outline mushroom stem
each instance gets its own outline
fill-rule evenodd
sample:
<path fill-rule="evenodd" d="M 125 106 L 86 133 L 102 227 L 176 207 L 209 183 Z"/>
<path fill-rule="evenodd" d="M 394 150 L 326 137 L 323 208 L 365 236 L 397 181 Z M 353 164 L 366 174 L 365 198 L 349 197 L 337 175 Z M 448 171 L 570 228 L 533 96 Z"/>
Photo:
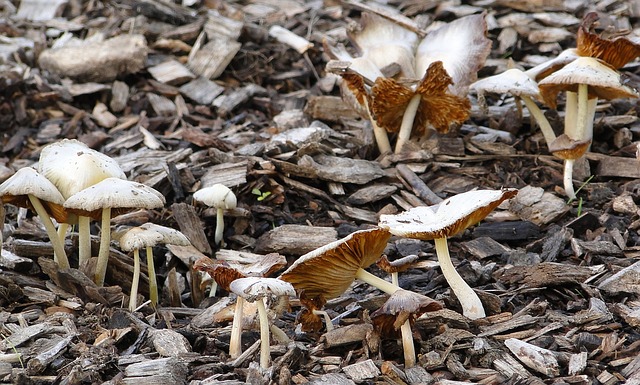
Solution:
<path fill-rule="evenodd" d="M 578 104 L 577 108 L 576 129 L 576 138 L 573 139 L 582 140 L 590 139 L 591 135 L 587 132 L 588 126 L 587 122 L 589 110 L 588 105 L 588 84 L 579 84 L 578 89 Z"/>
<path fill-rule="evenodd" d="M 231 334 L 229 348 L 229 354 L 231 359 L 234 359 L 240 356 L 242 353 L 241 337 L 243 316 L 244 298 L 240 296 L 237 296 L 233 321 L 232 324 Z"/>
<path fill-rule="evenodd" d="M 461 277 L 456 270 L 451 261 L 448 248 L 447 237 L 435 238 L 436 253 L 443 275 L 458 299 L 463 309 L 463 315 L 471 319 L 478 319 L 486 316 L 483 306 L 478 296 L 468 284 Z"/>
<path fill-rule="evenodd" d="M 389 140 L 388 135 L 385 129 L 379 126 L 375 120 L 372 116 L 369 108 L 368 101 L 365 100 L 364 105 L 371 124 L 373 129 L 374 134 L 376 141 L 380 154 L 384 154 L 390 152 L 391 152 L 391 146 Z"/>
<path fill-rule="evenodd" d="M 101 231 L 100 246 L 94 279 L 95 283 L 99 286 L 103 286 L 105 279 L 109 256 L 110 242 L 110 230 L 111 208 L 107 207 L 102 210 L 101 227 Z"/>
<path fill-rule="evenodd" d="M 139 251 L 136 247 L 134 250 L 134 269 L 130 295 L 129 305 L 129 309 L 132 313 L 136 309 L 137 305 L 137 296 L 139 283 L 140 273 L 140 268 Z"/>
<path fill-rule="evenodd" d="M 361 268 L 356 271 L 355 278 L 359 279 L 373 286 L 386 293 L 391 294 L 400 289 L 397 285 L 395 285 L 376 276 Z"/>
<path fill-rule="evenodd" d="M 577 138 L 577 128 L 576 130 L 577 118 L 578 98 L 576 92 L 568 91 L 566 93 L 565 111 L 564 126 L 564 133 L 570 138 L 576 140 Z"/>
<path fill-rule="evenodd" d="M 58 264 L 62 270 L 70 268 L 66 253 L 49 215 L 39 199 L 35 196 L 31 194 L 27 195 L 33 207 L 43 224 L 49 237 L 54 250 L 54 255 L 58 255 Z"/>
<path fill-rule="evenodd" d="M 573 168 L 575 161 L 574 159 L 564 159 L 564 171 L 563 176 L 564 188 L 566 196 L 570 199 L 575 199 L 576 197 L 573 184 Z"/>
<path fill-rule="evenodd" d="M 405 369 L 415 366 L 416 362 L 416 356 L 412 333 L 410 323 L 408 319 L 401 325 L 401 333 L 404 355 Z"/>
<path fill-rule="evenodd" d="M 68 229 L 69 225 L 70 224 L 64 223 L 59 223 L 57 231 L 58 238 L 64 247 L 66 237 L 66 233 Z M 59 258 L 58 254 L 57 254 L 54 249 L 54 261 L 59 264 Z"/>
<path fill-rule="evenodd" d="M 398 272 L 392 272 L 391 274 L 391 278 L 392 284 L 399 287 L 398 274 Z"/>
<path fill-rule="evenodd" d="M 260 365 L 262 369 L 268 369 L 270 362 L 270 341 L 269 326 L 269 322 L 265 305 L 263 299 L 259 299 L 256 301 L 259 317 L 260 323 L 261 345 L 260 361 Z"/>
<path fill-rule="evenodd" d="M 534 101 L 528 96 L 522 94 L 521 98 L 527 108 L 538 124 L 548 146 L 552 142 L 557 138 L 548 120 Z"/>
<path fill-rule="evenodd" d="M 422 98 L 420 94 L 415 94 L 409 102 L 405 110 L 396 143 L 395 152 L 397 154 L 401 151 L 403 146 L 410 138 L 414 122 L 415 117 Z"/>
<path fill-rule="evenodd" d="M 89 260 L 91 256 L 91 246 L 90 223 L 90 217 L 84 216 L 78 216 L 78 233 L 79 261 L 79 266 L 81 266 Z"/>
<path fill-rule="evenodd" d="M 158 294 L 158 289 L 155 270 L 154 263 L 153 249 L 151 246 L 147 246 L 146 249 L 147 262 L 147 266 L 149 282 L 149 298 L 154 309 L 157 306 L 159 297 Z"/>
<path fill-rule="evenodd" d="M 324 317 L 326 328 L 328 333 L 334 329 L 333 326 L 331 319 L 326 311 L 320 310 L 312 310 L 312 313 L 316 315 L 320 315 Z"/>
<path fill-rule="evenodd" d="M 224 242 L 222 242 L 223 238 L 224 226 L 224 220 L 223 211 L 225 211 L 221 208 L 217 208 L 217 212 L 216 219 L 217 217 L 216 228 L 214 237 L 214 241 L 217 246 L 219 244 L 224 247 Z"/>

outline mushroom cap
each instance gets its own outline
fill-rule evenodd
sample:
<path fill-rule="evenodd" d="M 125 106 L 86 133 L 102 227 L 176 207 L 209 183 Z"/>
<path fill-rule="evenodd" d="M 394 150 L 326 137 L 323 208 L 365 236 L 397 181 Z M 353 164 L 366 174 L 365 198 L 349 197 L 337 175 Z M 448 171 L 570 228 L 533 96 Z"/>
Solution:
<path fill-rule="evenodd" d="M 41 152 L 37 169 L 56 186 L 62 195 L 66 199 L 78 192 L 107 178 L 112 177 L 126 179 L 125 174 L 115 160 L 100 152 L 90 148 L 83 143 L 73 139 L 66 139 L 44 146 Z"/>
<path fill-rule="evenodd" d="M 590 57 L 581 57 L 568 64 L 561 69 L 548 76 L 539 82 L 540 91 L 545 103 L 554 108 L 556 107 L 556 97 L 560 91 L 568 91 L 577 92 L 579 84 L 585 84 L 589 86 L 589 98 L 612 99 L 630 97 L 638 97 L 638 93 L 631 88 L 623 84 L 620 73 L 604 62 L 598 59 Z"/>
<path fill-rule="evenodd" d="M 400 289 L 393 293 L 381 308 L 372 313 L 371 316 L 373 323 L 382 335 L 394 335 L 407 320 L 412 322 L 421 315 L 426 312 L 441 310 L 443 307 L 441 303 L 426 296 L 408 290 Z"/>
<path fill-rule="evenodd" d="M 295 291 L 293 287 L 290 283 L 274 278 L 250 277 L 240 278 L 235 280 L 229 285 L 232 292 L 250 302 L 254 302 L 265 297 L 274 298 L 272 297 L 291 296 L 295 296 Z"/>
<path fill-rule="evenodd" d="M 101 216 L 101 211 L 105 208 L 112 208 L 114 212 L 131 210 L 132 209 L 151 209 L 164 206 L 165 200 L 163 196 L 156 190 L 150 187 L 140 183 L 118 178 L 111 177 L 103 180 L 71 196 L 65 201 L 64 206 L 66 209 L 77 214 L 97 218 Z"/>
<path fill-rule="evenodd" d="M 209 274 L 220 287 L 227 291 L 230 291 L 230 284 L 237 279 L 244 278 L 248 276 L 239 270 L 229 266 L 225 261 L 213 260 L 207 257 L 200 258 L 194 263 L 193 268 L 199 271 L 203 271 Z"/>
<path fill-rule="evenodd" d="M 538 84 L 527 75 L 524 71 L 514 68 L 493 76 L 481 79 L 472 84 L 469 88 L 476 90 L 478 94 L 487 93 L 492 93 L 505 94 L 509 93 L 516 96 L 527 96 L 536 98 L 540 98 Z"/>
<path fill-rule="evenodd" d="M 313 311 L 320 310 L 326 303 L 326 299 L 321 295 L 313 298 L 307 297 L 305 291 L 301 291 L 299 295 L 300 303 L 303 307 L 296 316 L 296 323 L 300 323 L 302 331 L 307 332 L 313 332 L 321 330 L 323 326 L 322 318 Z"/>
<path fill-rule="evenodd" d="M 388 273 L 394 273 L 406 271 L 408 269 L 413 265 L 415 261 L 419 259 L 418 255 L 413 254 L 391 261 L 384 254 L 375 264 L 382 270 Z"/>
<path fill-rule="evenodd" d="M 592 141 L 590 138 L 583 140 L 575 140 L 571 138 L 566 134 L 562 134 L 549 144 L 549 151 L 555 156 L 564 160 L 574 160 L 580 158 L 588 149 Z"/>
<path fill-rule="evenodd" d="M 447 237 L 451 237 L 482 220 L 503 201 L 517 195 L 518 189 L 502 189 L 500 190 L 475 190 L 455 195 L 446 199 L 440 203 L 432 206 L 419 206 L 396 215 L 380 215 L 379 227 L 386 229 L 393 234 L 399 236 L 424 240 L 430 240 Z"/>
<path fill-rule="evenodd" d="M 577 53 L 575 48 L 571 48 L 563 51 L 556 57 L 535 66 L 525 71 L 524 70 L 525 74 L 535 81 L 538 82 L 559 69 L 578 58 L 579 56 Z"/>
<path fill-rule="evenodd" d="M 33 208 L 27 195 L 33 195 L 39 199 L 49 214 L 58 221 L 62 222 L 66 220 L 67 214 L 62 206 L 65 200 L 53 183 L 33 168 L 29 167 L 25 167 L 20 169 L 0 185 L 0 196 L 3 203 L 7 203 L 15 205 L 19 207 Z"/>
<path fill-rule="evenodd" d="M 144 230 L 157 233 L 163 238 L 159 243 L 168 244 L 182 246 L 187 246 L 191 244 L 189 240 L 183 233 L 178 230 L 172 228 L 159 225 L 152 223 L 148 222 L 143 224 L 139 227 Z"/>
<path fill-rule="evenodd" d="M 139 250 L 148 247 L 153 247 L 162 241 L 162 235 L 153 231 L 148 231 L 139 227 L 135 227 L 130 229 L 122 235 L 119 241 L 121 250 L 130 251 L 135 249 Z"/>
<path fill-rule="evenodd" d="M 612 39 L 605 39 L 590 31 L 599 18 L 597 12 L 589 12 L 584 17 L 577 34 L 576 45 L 576 50 L 579 55 L 593 57 L 604 61 L 616 69 L 620 68 L 640 55 L 640 44 L 637 44 L 624 36 L 618 36 Z"/>
<path fill-rule="evenodd" d="M 311 298 L 321 296 L 327 299 L 335 298 L 341 295 L 353 282 L 358 269 L 368 267 L 380 258 L 391 235 L 388 231 L 379 228 L 357 231 L 340 240 L 330 243 L 299 257 L 279 278 L 292 284 L 298 292 L 304 290 L 307 296 Z"/>
<path fill-rule="evenodd" d="M 200 189 L 193 194 L 193 198 L 211 207 L 226 209 L 229 209 L 237 207 L 237 199 L 234 193 L 225 185 L 218 183 L 211 186 Z"/>

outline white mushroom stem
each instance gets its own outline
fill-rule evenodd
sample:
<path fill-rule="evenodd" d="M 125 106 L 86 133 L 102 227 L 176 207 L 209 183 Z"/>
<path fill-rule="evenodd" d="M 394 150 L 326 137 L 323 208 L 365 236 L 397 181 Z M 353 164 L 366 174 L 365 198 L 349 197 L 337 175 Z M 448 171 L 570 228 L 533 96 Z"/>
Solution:
<path fill-rule="evenodd" d="M 270 343 L 269 322 L 265 305 L 263 299 L 259 299 L 256 301 L 260 323 L 261 345 L 260 361 L 260 365 L 262 369 L 268 369 L 270 364 Z"/>
<path fill-rule="evenodd" d="M 324 318 L 327 331 L 328 332 L 333 330 L 334 328 L 331 319 L 326 311 L 320 310 L 313 310 L 312 312 L 313 314 L 323 316 Z"/>
<path fill-rule="evenodd" d="M 140 273 L 140 268 L 139 251 L 136 247 L 134 250 L 134 269 L 130 295 L 129 306 L 129 310 L 132 312 L 136 310 L 137 304 L 137 296 L 139 283 Z"/>
<path fill-rule="evenodd" d="M 576 128 L 576 132 L 577 138 L 573 139 L 584 140 L 592 136 L 587 131 L 589 125 L 588 125 L 587 121 L 589 112 L 588 103 L 588 84 L 580 84 L 578 87 L 578 99 Z"/>
<path fill-rule="evenodd" d="M 397 154 L 401 151 L 403 146 L 410 138 L 416 114 L 421 100 L 421 95 L 416 93 L 409 102 L 405 110 L 396 143 L 395 152 Z"/>
<path fill-rule="evenodd" d="M 397 272 L 392 272 L 391 274 L 391 278 L 392 284 L 399 287 L 398 274 Z"/>
<path fill-rule="evenodd" d="M 69 224 L 65 223 L 59 223 L 58 227 L 57 232 L 58 237 L 63 246 L 65 243 L 67 229 L 68 231 Z M 59 259 L 58 254 L 57 254 L 54 249 L 54 261 L 59 264 Z"/>
<path fill-rule="evenodd" d="M 101 231 L 100 246 L 94 279 L 95 283 L 99 286 L 103 286 L 105 279 L 109 256 L 110 244 L 110 230 L 111 208 L 107 207 L 103 208 L 101 222 Z"/>
<path fill-rule="evenodd" d="M 216 245 L 221 244 L 219 245 L 224 246 L 224 243 L 221 243 L 223 239 L 224 225 L 224 213 L 223 215 L 224 209 L 222 208 L 217 208 L 217 212 L 216 219 L 217 217 L 216 228 L 214 238 L 215 243 Z"/>
<path fill-rule="evenodd" d="M 391 294 L 400 289 L 397 285 L 395 285 L 376 276 L 361 268 L 359 268 L 355 274 L 355 278 L 359 279 L 373 286 L 386 293 Z"/>
<path fill-rule="evenodd" d="M 400 328 L 405 362 L 405 369 L 415 366 L 416 362 L 416 356 L 414 343 L 412 333 L 411 326 L 409 320 L 407 319 Z M 398 272 L 392 272 L 391 275 L 392 280 L 392 284 L 399 287 Z"/>
<path fill-rule="evenodd" d="M 79 266 L 81 266 L 89 260 L 91 256 L 91 245 L 90 222 L 91 218 L 84 216 L 78 216 L 78 231 L 79 261 Z"/>
<path fill-rule="evenodd" d="M 231 359 L 234 359 L 240 356 L 242 352 L 241 338 L 243 317 L 244 297 L 238 296 L 236 300 L 235 310 L 232 325 L 230 341 L 229 348 L 229 354 Z"/>
<path fill-rule="evenodd" d="M 564 159 L 564 166 L 563 181 L 565 193 L 568 198 L 572 200 L 576 198 L 575 192 L 573 184 L 573 168 L 575 161 L 574 159 Z"/>
<path fill-rule="evenodd" d="M 154 309 L 157 306 L 159 298 L 158 293 L 158 289 L 155 270 L 154 263 L 153 249 L 151 246 L 147 246 L 146 249 L 147 262 L 147 266 L 149 282 L 149 298 Z"/>
<path fill-rule="evenodd" d="M 43 224 L 49 237 L 54 250 L 54 254 L 58 256 L 58 264 L 62 270 L 70 268 L 66 253 L 54 226 L 49 215 L 39 199 L 35 196 L 31 194 L 27 195 L 33 207 Z"/>
<path fill-rule="evenodd" d="M 388 135 L 385 129 L 379 126 L 376 121 L 372 117 L 369 107 L 368 102 L 365 100 L 364 106 L 369 117 L 370 122 L 372 125 L 373 130 L 376 141 L 380 154 L 383 154 L 391 152 L 391 146 L 389 140 Z"/>
<path fill-rule="evenodd" d="M 461 277 L 456 270 L 451 261 L 448 248 L 447 237 L 435 239 L 436 253 L 443 275 L 458 299 L 463 309 L 463 315 L 471 319 L 478 319 L 486 316 L 483 306 L 478 296 L 468 284 Z"/>
<path fill-rule="evenodd" d="M 521 99 L 525 104 L 530 113 L 534 118 L 539 126 L 547 144 L 548 145 L 553 142 L 557 138 L 548 120 L 544 114 L 537 105 L 530 97 L 525 95 L 521 95 Z"/>

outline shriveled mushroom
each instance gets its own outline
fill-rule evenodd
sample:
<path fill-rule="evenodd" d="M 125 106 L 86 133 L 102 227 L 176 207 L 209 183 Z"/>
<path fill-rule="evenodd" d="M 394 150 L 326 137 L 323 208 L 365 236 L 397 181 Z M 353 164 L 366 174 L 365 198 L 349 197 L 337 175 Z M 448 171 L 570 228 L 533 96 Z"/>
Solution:
<path fill-rule="evenodd" d="M 62 206 L 65 200 L 56 187 L 46 178 L 31 167 L 25 167 L 20 169 L 0 185 L 0 195 L 3 204 L 7 203 L 22 207 L 33 209 L 37 214 L 44 226 L 48 235 L 54 250 L 58 263 L 61 268 L 68 268 L 70 267 L 64 247 L 62 242 L 58 236 L 54 225 L 50 217 L 51 216 L 59 220 L 64 220 L 66 216 L 65 210 Z"/>
<path fill-rule="evenodd" d="M 456 271 L 451 261 L 448 248 L 447 239 L 480 221 L 485 217 L 503 201 L 511 198 L 517 194 L 517 189 L 503 189 L 501 190 L 477 190 L 455 195 L 446 199 L 437 205 L 416 207 L 396 215 L 381 215 L 379 225 L 393 234 L 399 236 L 424 240 L 434 240 L 439 264 L 445 278 L 461 304 L 465 316 L 472 319 L 485 318 L 485 312 L 482 304 L 478 296 Z"/>
<path fill-rule="evenodd" d="M 193 196 L 194 199 L 217 209 L 216 220 L 217 218 L 214 240 L 216 245 L 224 246 L 223 238 L 224 228 L 224 210 L 235 208 L 237 205 L 237 200 L 235 194 L 227 187 L 222 184 L 215 184 L 211 186 L 203 188 L 195 192 Z"/>

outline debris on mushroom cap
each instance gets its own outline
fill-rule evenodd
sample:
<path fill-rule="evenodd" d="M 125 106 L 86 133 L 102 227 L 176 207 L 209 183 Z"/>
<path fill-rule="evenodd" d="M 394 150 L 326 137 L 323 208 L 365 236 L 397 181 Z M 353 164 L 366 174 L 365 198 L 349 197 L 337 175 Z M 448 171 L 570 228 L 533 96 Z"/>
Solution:
<path fill-rule="evenodd" d="M 237 205 L 237 199 L 234 193 L 226 186 L 218 183 L 211 186 L 200 189 L 193 194 L 194 199 L 212 207 L 227 209 L 235 208 Z"/>
<path fill-rule="evenodd" d="M 64 139 L 64 140 L 52 143 L 44 147 L 41 152 L 37 169 L 57 187 L 65 199 L 78 192 L 109 177 L 126 179 L 125 174 L 115 160 L 100 152 L 90 148 L 83 143 L 74 139 Z"/>
<path fill-rule="evenodd" d="M 391 235 L 388 231 L 380 228 L 365 230 L 356 231 L 344 238 L 321 247 L 302 256 L 291 265 L 279 278 L 292 284 L 298 292 L 305 291 L 308 297 L 316 297 L 322 295 L 327 299 L 337 298 L 354 282 L 356 272 L 361 268 L 366 268 L 379 259 L 383 252 Z"/>
<path fill-rule="evenodd" d="M 460 124 L 469 118 L 471 105 L 468 99 L 451 94 L 448 90 L 453 81 L 444 68 L 442 62 L 438 61 L 431 64 L 415 91 L 391 78 L 378 78 L 371 90 L 372 95 L 371 110 L 374 118 L 378 124 L 389 132 L 396 132 L 400 130 L 404 114 L 408 103 L 417 94 L 421 95 L 421 101 L 413 125 L 412 134 L 419 135 L 425 132 L 426 128 L 431 125 L 439 132 L 443 133 L 447 132 L 452 124 Z"/>
<path fill-rule="evenodd" d="M 225 261 L 213 260 L 207 257 L 201 257 L 193 265 L 194 270 L 203 271 L 209 274 L 221 288 L 227 291 L 230 291 L 230 283 L 241 278 L 245 278 L 248 276 L 239 270 L 229 266 Z"/>
<path fill-rule="evenodd" d="M 25 167 L 20 169 L 0 185 L 0 196 L 2 203 L 8 203 L 20 207 L 33 208 L 27 195 L 32 195 L 38 198 L 45 208 L 48 214 L 60 222 L 65 221 L 67 217 L 67 213 L 63 206 L 65 200 L 55 185 L 44 176 L 31 167 Z"/>
<path fill-rule="evenodd" d="M 550 152 L 555 156 L 563 160 L 580 158 L 588 149 L 592 141 L 591 139 L 582 140 L 580 141 L 572 139 L 567 134 L 563 134 L 559 136 L 552 142 L 548 146 Z"/>
<path fill-rule="evenodd" d="M 488 92 L 491 93 L 508 94 L 509 93 L 516 96 L 528 96 L 536 98 L 540 98 L 539 88 L 537 83 L 528 76 L 523 70 L 515 69 L 509 69 L 499 74 L 489 77 L 481 79 L 472 84 L 470 88 L 474 90 L 479 94 Z"/>
<path fill-rule="evenodd" d="M 623 84 L 621 78 L 621 74 L 601 60 L 589 57 L 580 57 L 552 74 L 548 76 L 539 82 L 540 91 L 545 103 L 555 109 L 557 96 L 560 91 L 568 91 L 577 92 L 579 84 L 588 84 L 589 98 L 612 99 L 630 97 L 638 97 L 638 93 L 631 88 Z"/>
<path fill-rule="evenodd" d="M 386 229 L 394 235 L 425 240 L 432 240 L 438 238 L 451 237 L 482 220 L 503 201 L 514 197 L 517 193 L 518 189 L 504 189 L 500 190 L 476 190 L 458 194 L 446 199 L 437 205 L 416 207 L 396 215 L 380 215 L 379 227 Z"/>
<path fill-rule="evenodd" d="M 593 57 L 604 61 L 616 69 L 620 68 L 640 55 L 640 44 L 636 44 L 624 36 L 618 36 L 612 39 L 605 39 L 592 32 L 592 30 L 599 17 L 596 12 L 589 12 L 584 17 L 577 34 L 576 45 L 577 55 Z"/>
<path fill-rule="evenodd" d="M 321 330 L 323 326 L 322 318 L 318 314 L 314 313 L 314 310 L 321 310 L 326 303 L 326 299 L 321 295 L 314 297 L 308 297 L 304 290 L 300 292 L 299 297 L 300 303 L 303 307 L 296 317 L 296 322 L 301 324 L 302 331 L 307 332 L 315 332 Z"/>
<path fill-rule="evenodd" d="M 491 50 L 491 40 L 486 37 L 487 31 L 487 26 L 484 13 L 463 17 L 451 22 L 428 34 L 420 43 L 416 52 L 415 66 L 417 75 L 421 77 L 434 62 L 442 61 L 444 68 L 453 80 L 450 90 L 452 94 L 461 97 L 466 97 L 469 85 L 477 79 L 477 73 L 484 65 L 485 61 Z"/>
<path fill-rule="evenodd" d="M 400 289 L 391 295 L 381 308 L 372 313 L 371 316 L 373 323 L 382 335 L 386 335 L 391 336 L 396 334 L 394 332 L 399 330 L 402 325 L 408 320 L 412 322 L 421 315 L 426 312 L 441 310 L 443 307 L 441 303 L 426 296 L 408 290 Z"/>
<path fill-rule="evenodd" d="M 230 290 L 250 302 L 256 301 L 266 297 L 270 298 L 274 297 L 289 296 L 295 296 L 295 291 L 292 285 L 288 282 L 275 278 L 250 277 L 235 279 L 230 285 Z"/>
<path fill-rule="evenodd" d="M 149 209 L 161 207 L 165 204 L 164 197 L 156 190 L 143 184 L 123 179 L 110 177 L 73 195 L 66 200 L 64 204 L 65 208 L 80 215 L 90 216 L 99 219 L 102 208 L 111 207 L 116 213 L 118 209 L 123 209 L 144 208 Z"/>
<path fill-rule="evenodd" d="M 139 227 L 135 227 L 130 229 L 120 237 L 119 243 L 122 250 L 126 251 L 130 251 L 136 249 L 140 250 L 148 246 L 152 247 L 156 245 L 162 241 L 162 237 L 160 233 L 145 230 Z"/>
<path fill-rule="evenodd" d="M 375 264 L 382 270 L 388 273 L 394 273 L 401 272 L 405 271 L 411 267 L 415 261 L 419 258 L 418 255 L 413 254 L 402 258 L 397 259 L 393 261 L 389 261 L 386 255 L 383 255 Z"/>

